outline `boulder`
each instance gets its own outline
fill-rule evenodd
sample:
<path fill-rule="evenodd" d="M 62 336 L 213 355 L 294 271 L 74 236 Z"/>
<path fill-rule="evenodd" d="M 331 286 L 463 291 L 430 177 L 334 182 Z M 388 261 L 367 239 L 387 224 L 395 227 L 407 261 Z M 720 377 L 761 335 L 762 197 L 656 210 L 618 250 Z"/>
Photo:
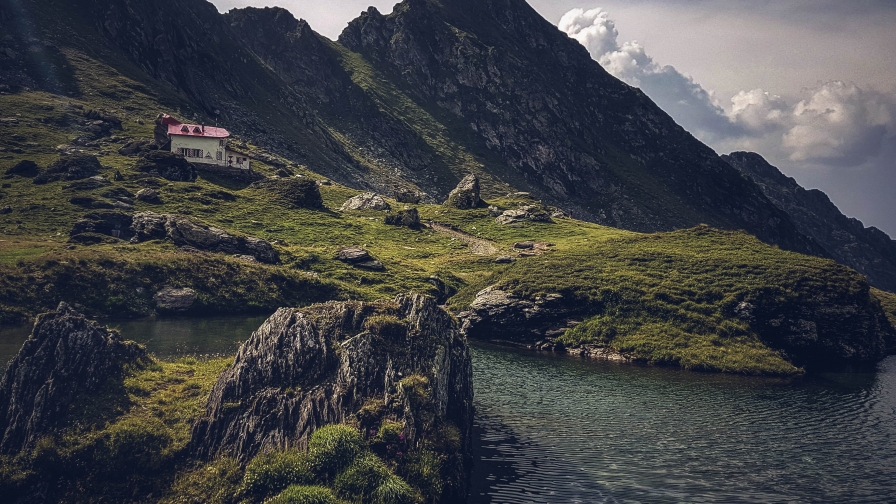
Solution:
<path fill-rule="evenodd" d="M 412 190 L 401 189 L 394 191 L 394 199 L 401 203 L 415 204 L 419 204 L 423 199 L 424 195 L 418 191 Z"/>
<path fill-rule="evenodd" d="M 338 252 L 335 259 L 348 263 L 355 267 L 377 271 L 382 271 L 386 269 L 383 263 L 372 258 L 369 252 L 359 247 L 343 247 Z"/>
<path fill-rule="evenodd" d="M 549 213 L 535 205 L 526 205 L 514 210 L 509 210 L 505 211 L 496 218 L 496 222 L 503 225 L 519 223 L 527 221 L 548 223 L 553 222 Z"/>
<path fill-rule="evenodd" d="M 279 254 L 268 241 L 254 237 L 232 235 L 221 229 L 196 222 L 186 217 L 175 214 L 158 214 L 150 212 L 142 212 L 134 215 L 130 231 L 133 235 L 132 242 L 138 243 L 142 241 L 157 239 L 170 239 L 177 247 L 188 246 L 205 251 L 252 256 L 261 262 L 272 264 L 279 263 Z"/>
<path fill-rule="evenodd" d="M 386 216 L 384 220 L 385 224 L 389 225 L 402 226 L 412 228 L 420 228 L 420 218 L 418 210 L 415 208 L 399 211 L 395 214 Z"/>
<path fill-rule="evenodd" d="M 369 252 L 360 247 L 343 247 L 338 252 L 335 258 L 340 261 L 346 262 L 351 264 L 368 261 L 372 259 Z"/>
<path fill-rule="evenodd" d="M 0 214 L 4 215 L 12 213 L 12 208 L 8 205 L 1 208 L 0 209 Z"/>
<path fill-rule="evenodd" d="M 132 157 L 145 154 L 152 150 L 157 150 L 158 148 L 151 139 L 136 139 L 127 143 L 118 150 L 118 153 L 123 156 L 128 156 Z"/>
<path fill-rule="evenodd" d="M 86 244 L 97 241 L 94 238 L 78 237 L 84 234 L 98 235 L 126 240 L 131 238 L 133 235 L 132 229 L 133 217 L 126 213 L 115 211 L 98 211 L 87 214 L 76 222 L 69 234 L 70 234 L 70 242 Z M 96 204 L 92 200 L 91 205 Z"/>
<path fill-rule="evenodd" d="M 504 256 L 500 256 L 495 259 L 495 263 L 502 264 L 507 264 L 512 263 L 516 260 L 511 256 L 503 255 Z"/>
<path fill-rule="evenodd" d="M 193 289 L 187 288 L 174 288 L 169 286 L 165 286 L 154 295 L 153 300 L 155 301 L 157 309 L 168 312 L 184 312 L 193 306 L 198 297 L 197 293 Z"/>
<path fill-rule="evenodd" d="M 80 153 L 61 156 L 33 179 L 34 184 L 44 184 L 60 180 L 71 181 L 85 179 L 98 175 L 102 167 L 97 158 L 93 155 Z"/>
<path fill-rule="evenodd" d="M 123 341 L 119 334 L 88 320 L 65 303 L 60 303 L 56 311 L 38 316 L 30 338 L 26 341 L 16 357 L 11 361 L 0 383 L 0 454 L 14 454 L 33 447 L 40 438 L 53 432 L 64 420 L 71 407 L 83 393 L 95 393 L 109 380 L 121 375 L 124 366 L 145 357 L 145 350 L 135 343 Z"/>
<path fill-rule="evenodd" d="M 452 469 L 468 475 L 472 436 L 473 392 L 470 350 L 451 316 L 431 298 L 417 294 L 403 294 L 390 303 L 332 302 L 302 309 L 280 308 L 242 345 L 232 366 L 219 376 L 202 413 L 192 428 L 190 451 L 200 459 L 210 460 L 229 455 L 244 462 L 268 450 L 306 447 L 310 434 L 323 425 L 354 422 L 365 432 L 386 420 L 402 423 L 406 445 L 413 446 L 423 437 L 432 438 L 439 426 L 450 425 L 457 429 L 459 441 Z M 461 483 L 442 502 L 462 502 L 465 477 L 444 479 Z"/>
<path fill-rule="evenodd" d="M 482 202 L 480 198 L 480 185 L 478 177 L 471 174 L 462 179 L 455 189 L 451 191 L 445 205 L 460 209 L 470 209 L 478 207 Z"/>
<path fill-rule="evenodd" d="M 390 205 L 380 196 L 372 192 L 365 192 L 348 200 L 341 206 L 341 211 L 354 210 L 364 210 L 387 211 L 391 209 Z"/>
<path fill-rule="evenodd" d="M 143 202 L 155 204 L 161 203 L 160 199 L 159 194 L 156 190 L 149 188 L 144 188 L 137 192 L 136 199 Z"/>
<path fill-rule="evenodd" d="M 567 301 L 562 294 L 552 293 L 531 298 L 518 295 L 497 286 L 491 286 L 479 292 L 467 311 L 457 314 L 458 318 L 462 323 L 462 332 L 471 339 L 504 340 L 530 343 L 542 339 L 549 333 L 553 334 L 560 329 L 567 327 L 568 321 L 572 318 L 579 315 L 582 308 L 578 303 Z"/>
<path fill-rule="evenodd" d="M 138 171 L 146 173 L 155 174 L 170 181 L 191 182 L 195 180 L 197 175 L 195 166 L 187 161 L 184 157 L 168 151 L 157 150 L 149 152 L 137 161 L 135 167 Z"/>
<path fill-rule="evenodd" d="M 31 178 L 37 176 L 40 170 L 39 166 L 35 162 L 28 160 L 23 160 L 6 170 L 5 175 L 14 175 Z"/>

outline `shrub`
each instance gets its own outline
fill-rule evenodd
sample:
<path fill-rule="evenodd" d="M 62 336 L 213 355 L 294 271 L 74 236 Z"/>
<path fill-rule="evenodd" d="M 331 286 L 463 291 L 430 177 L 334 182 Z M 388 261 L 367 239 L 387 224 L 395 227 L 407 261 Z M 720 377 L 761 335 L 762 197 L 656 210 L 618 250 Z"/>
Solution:
<path fill-rule="evenodd" d="M 404 481 L 395 475 L 391 475 L 376 488 L 373 493 L 371 502 L 375 504 L 412 504 L 418 501 L 417 496 L 413 489 Z"/>
<path fill-rule="evenodd" d="M 387 338 L 399 338 L 404 337 L 407 333 L 407 326 L 405 322 L 395 316 L 387 315 L 374 315 L 365 320 L 364 325 L 364 329 L 374 334 Z"/>
<path fill-rule="evenodd" d="M 173 504 L 201 502 L 212 504 L 230 504 L 236 502 L 236 496 L 238 492 L 242 474 L 240 466 L 236 459 L 226 457 L 182 473 L 178 476 L 171 489 L 170 496 L 163 498 L 160 502 L 164 504 Z"/>
<path fill-rule="evenodd" d="M 427 450 L 421 450 L 410 455 L 405 466 L 405 475 L 408 482 L 416 487 L 427 497 L 426 501 L 435 501 L 441 496 L 443 488 L 442 468 L 443 462 L 443 458 L 433 451 Z"/>
<path fill-rule="evenodd" d="M 294 485 L 289 487 L 277 496 L 270 500 L 265 504 L 338 504 L 339 502 L 330 489 L 318 486 L 304 486 Z"/>
<path fill-rule="evenodd" d="M 359 432 L 350 426 L 344 425 L 329 425 L 317 429 L 312 435 L 309 441 L 309 452 L 315 471 L 320 475 L 324 477 L 337 474 L 354 461 L 362 449 L 363 442 Z"/>
<path fill-rule="evenodd" d="M 333 486 L 338 496 L 344 499 L 361 502 L 371 502 L 375 490 L 390 477 L 394 477 L 382 460 L 376 456 L 368 453 L 360 457 L 345 470 L 335 478 Z"/>
<path fill-rule="evenodd" d="M 264 497 L 275 494 L 292 485 L 303 485 L 313 483 L 315 478 L 312 469 L 311 459 L 307 453 L 290 450 L 288 451 L 277 451 L 256 456 L 247 466 L 241 487 L 243 494 Z"/>

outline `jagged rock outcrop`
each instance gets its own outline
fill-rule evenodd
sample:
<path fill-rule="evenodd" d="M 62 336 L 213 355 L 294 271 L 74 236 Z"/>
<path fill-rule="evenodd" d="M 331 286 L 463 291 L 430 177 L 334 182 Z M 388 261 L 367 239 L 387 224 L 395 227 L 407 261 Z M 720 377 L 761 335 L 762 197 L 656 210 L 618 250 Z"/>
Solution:
<path fill-rule="evenodd" d="M 524 343 L 530 343 L 548 337 L 555 337 L 564 333 L 571 319 L 580 315 L 582 306 L 558 293 L 548 294 L 531 299 L 519 296 L 498 286 L 491 286 L 479 292 L 467 310 L 456 315 L 462 324 L 462 331 L 468 338 L 490 340 L 503 340 Z"/>
<path fill-rule="evenodd" d="M 60 180 L 71 181 L 85 179 L 99 174 L 102 167 L 97 158 L 93 155 L 80 153 L 73 154 L 62 156 L 51 164 L 43 171 L 38 174 L 32 181 L 36 184 L 44 184 Z"/>
<path fill-rule="evenodd" d="M 471 441 L 473 387 L 470 352 L 453 319 L 431 298 L 417 294 L 400 295 L 391 303 L 332 302 L 303 309 L 280 309 L 263 324 L 240 349 L 233 365 L 220 376 L 212 391 L 204 412 L 194 425 L 192 433 L 192 452 L 205 460 L 228 454 L 246 462 L 262 450 L 304 446 L 310 434 L 321 425 L 350 421 L 370 401 L 381 401 L 404 426 L 404 432 L 412 445 L 418 432 L 422 431 L 421 418 L 410 404 L 404 379 L 414 376 L 424 377 L 429 382 L 432 408 L 438 422 L 450 422 L 460 431 L 462 452 L 469 453 Z"/>
<path fill-rule="evenodd" d="M 170 239 L 176 246 L 188 246 L 205 251 L 254 256 L 258 261 L 271 264 L 279 263 L 279 254 L 268 241 L 256 237 L 232 235 L 221 229 L 196 222 L 186 217 L 175 214 L 158 214 L 150 212 L 143 212 L 134 214 L 130 229 L 133 234 L 132 243 L 155 239 Z"/>
<path fill-rule="evenodd" d="M 811 370 L 839 370 L 845 366 L 873 364 L 896 351 L 896 332 L 884 313 L 869 294 L 869 287 L 865 284 L 848 290 L 833 291 L 820 289 L 809 299 L 783 303 L 771 296 L 762 296 L 745 306 L 739 304 L 735 309 L 735 316 L 750 322 L 751 327 L 766 345 L 780 352 L 788 361 Z"/>
<path fill-rule="evenodd" d="M 454 190 L 452 190 L 444 204 L 459 209 L 470 209 L 478 207 L 483 202 L 480 198 L 480 183 L 478 177 L 472 174 L 463 178 Z"/>
<path fill-rule="evenodd" d="M 105 382 L 121 373 L 124 366 L 145 356 L 145 350 L 135 343 L 123 341 L 118 333 L 107 329 L 87 319 L 63 302 L 56 311 L 38 316 L 31 336 L 8 367 L 0 384 L 0 454 L 15 454 L 32 447 L 41 437 L 51 434 L 64 419 L 81 394 L 96 392 Z"/>
<path fill-rule="evenodd" d="M 195 180 L 197 175 L 195 166 L 183 157 L 168 151 L 156 150 L 149 152 L 137 161 L 135 168 L 139 171 L 159 176 L 168 180 L 184 182 L 191 182 Z"/>
<path fill-rule="evenodd" d="M 391 207 L 382 197 L 372 192 L 366 192 L 351 198 L 344 203 L 340 209 L 341 211 L 360 210 L 389 211 Z"/>
<path fill-rule="evenodd" d="M 885 233 L 874 227 L 865 227 L 859 220 L 844 216 L 823 191 L 803 189 L 794 179 L 783 174 L 758 154 L 747 152 L 735 152 L 722 158 L 756 183 L 773 203 L 788 214 L 802 233 L 812 238 L 823 247 L 827 255 L 842 264 L 853 268 L 866 276 L 873 286 L 896 293 L 896 242 Z"/>

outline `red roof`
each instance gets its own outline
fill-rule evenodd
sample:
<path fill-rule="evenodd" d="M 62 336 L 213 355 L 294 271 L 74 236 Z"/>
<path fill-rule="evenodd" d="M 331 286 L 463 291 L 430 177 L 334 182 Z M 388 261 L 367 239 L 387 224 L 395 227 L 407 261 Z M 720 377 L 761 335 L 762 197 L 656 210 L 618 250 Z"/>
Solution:
<path fill-rule="evenodd" d="M 222 128 L 201 125 L 189 124 L 184 124 L 169 116 L 164 115 L 162 119 L 162 123 L 168 125 L 168 135 L 192 136 L 214 138 L 227 138 L 231 135 L 226 129 Z"/>

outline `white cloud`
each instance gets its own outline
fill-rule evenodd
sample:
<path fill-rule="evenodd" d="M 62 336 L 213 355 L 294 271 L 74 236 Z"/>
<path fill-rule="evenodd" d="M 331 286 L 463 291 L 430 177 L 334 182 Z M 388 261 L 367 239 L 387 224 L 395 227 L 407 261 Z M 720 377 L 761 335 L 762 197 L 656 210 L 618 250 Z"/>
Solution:
<path fill-rule="evenodd" d="M 896 96 L 861 89 L 856 84 L 832 81 L 804 90 L 804 98 L 793 106 L 783 98 L 760 89 L 741 91 L 732 97 L 727 109 L 717 101 L 713 93 L 673 67 L 656 62 L 636 40 L 619 44 L 617 26 L 607 11 L 598 8 L 589 10 L 575 9 L 569 11 L 561 18 L 558 27 L 588 49 L 590 53 L 608 72 L 627 83 L 640 88 L 680 124 L 702 140 L 717 148 L 758 150 L 771 158 L 831 167 L 858 166 L 878 156 L 885 142 L 896 142 Z"/>

